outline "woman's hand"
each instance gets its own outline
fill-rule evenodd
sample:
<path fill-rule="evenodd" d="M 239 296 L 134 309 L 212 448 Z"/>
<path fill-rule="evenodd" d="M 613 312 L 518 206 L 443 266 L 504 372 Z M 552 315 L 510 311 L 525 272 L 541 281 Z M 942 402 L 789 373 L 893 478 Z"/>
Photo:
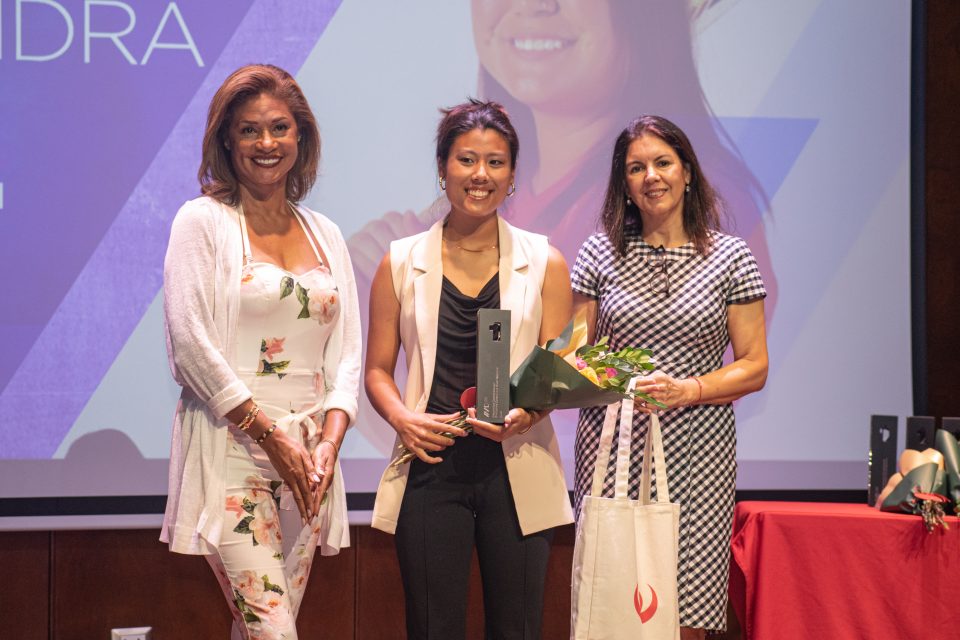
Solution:
<path fill-rule="evenodd" d="M 336 470 L 336 463 L 338 455 L 338 451 L 333 442 L 327 439 L 323 439 L 315 448 L 313 454 L 313 461 L 318 474 L 321 480 L 312 494 L 313 514 L 318 513 L 321 505 L 328 489 L 333 481 Z"/>
<path fill-rule="evenodd" d="M 279 430 L 275 430 L 261 445 L 270 462 L 291 491 L 303 521 L 310 520 L 316 514 L 315 501 L 315 492 L 321 481 L 313 461 L 304 446 Z"/>
<path fill-rule="evenodd" d="M 495 441 L 501 442 L 516 435 L 523 434 L 535 425 L 545 414 L 541 412 L 528 411 L 522 408 L 511 409 L 505 418 L 503 426 L 476 419 L 476 409 L 469 408 L 467 422 L 474 427 L 474 433 Z"/>
<path fill-rule="evenodd" d="M 635 391 L 645 393 L 667 406 L 668 409 L 694 404 L 698 398 L 699 386 L 695 380 L 688 378 L 680 380 L 672 377 L 661 371 L 655 371 L 651 375 L 640 378 L 636 383 Z M 648 404 L 638 398 L 635 402 L 635 410 L 645 413 L 652 413 L 661 409 L 653 405 Z"/>
<path fill-rule="evenodd" d="M 403 444 L 407 450 L 415 455 L 425 463 L 434 464 L 441 462 L 441 458 L 428 455 L 427 451 L 435 452 L 441 451 L 453 443 L 453 439 L 442 434 L 449 434 L 459 437 L 467 436 L 467 432 L 460 428 L 452 426 L 448 422 L 458 417 L 459 413 L 443 415 L 429 414 L 404 411 L 400 418 L 390 421 L 391 426 L 396 430 Z"/>

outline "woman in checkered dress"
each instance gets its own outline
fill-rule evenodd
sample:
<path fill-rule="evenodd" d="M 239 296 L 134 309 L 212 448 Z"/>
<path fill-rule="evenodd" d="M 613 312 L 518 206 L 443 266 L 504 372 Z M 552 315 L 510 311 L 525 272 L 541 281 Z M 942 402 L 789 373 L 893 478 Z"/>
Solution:
<path fill-rule="evenodd" d="M 720 233 L 720 200 L 703 174 L 688 138 L 676 125 L 659 116 L 643 116 L 633 121 L 617 138 L 601 221 L 604 231 L 590 237 L 581 249 L 572 273 L 576 307 L 586 308 L 591 340 L 608 335 L 613 349 L 637 345 L 652 349 L 659 368 L 636 386 L 669 407 L 661 415 L 671 500 L 681 504 L 679 563 L 679 597 L 682 638 L 703 638 L 707 630 L 725 630 L 730 535 L 736 476 L 736 447 L 732 401 L 763 387 L 768 372 L 763 300 L 767 293 L 753 256 L 742 239 Z M 581 410 L 576 441 L 576 511 L 592 479 L 605 407 Z M 642 450 L 651 407 L 637 403 L 630 480 L 630 497 L 638 498 Z M 611 456 L 603 494 L 613 496 L 615 457 Z M 723 366 L 723 353 L 732 343 L 733 363 Z"/>

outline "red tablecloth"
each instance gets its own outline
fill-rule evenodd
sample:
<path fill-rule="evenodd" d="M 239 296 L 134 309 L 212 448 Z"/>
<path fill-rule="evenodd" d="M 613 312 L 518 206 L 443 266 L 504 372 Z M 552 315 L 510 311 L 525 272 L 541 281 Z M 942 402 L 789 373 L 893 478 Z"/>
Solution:
<path fill-rule="evenodd" d="M 744 629 L 745 640 L 817 639 L 926 640 L 960 639 L 960 520 L 948 517 L 949 532 L 927 534 L 919 516 L 883 513 L 864 505 L 822 503 L 738 502 L 734 520 L 730 585 L 731 602 Z"/>

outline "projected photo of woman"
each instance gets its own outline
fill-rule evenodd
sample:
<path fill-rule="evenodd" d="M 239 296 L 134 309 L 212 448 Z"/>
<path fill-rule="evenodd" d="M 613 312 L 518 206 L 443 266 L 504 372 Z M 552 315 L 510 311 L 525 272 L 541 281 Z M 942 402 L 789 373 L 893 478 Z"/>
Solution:
<path fill-rule="evenodd" d="M 296 617 L 317 546 L 328 556 L 349 543 L 345 495 L 337 458 L 343 436 L 356 415 L 360 365 L 360 323 L 356 289 L 349 253 L 338 227 L 325 216 L 298 205 L 315 181 L 320 155 L 319 129 L 299 86 L 286 71 L 270 65 L 249 65 L 236 70 L 215 93 L 209 109 L 199 174 L 202 196 L 184 204 L 174 218 L 164 268 L 164 294 L 169 356 L 175 379 L 184 388 L 174 421 L 168 501 L 161 538 L 174 552 L 206 556 L 221 585 L 234 619 L 232 638 L 297 638 Z"/>
<path fill-rule="evenodd" d="M 472 0 L 472 29 L 480 66 L 478 94 L 503 104 L 515 124 L 525 152 L 517 167 L 517 193 L 503 210 L 504 217 L 517 225 L 546 235 L 571 263 L 584 239 L 596 229 L 595 220 L 603 201 L 610 151 L 617 133 L 637 112 L 662 113 L 682 126 L 698 149 L 701 161 L 725 199 L 732 229 L 749 240 L 768 284 L 768 309 L 775 305 L 775 285 L 762 228 L 765 195 L 711 111 L 703 93 L 693 54 L 692 28 L 708 4 L 700 0 L 665 2 L 654 0 Z M 368 286 L 381 256 L 392 239 L 425 229 L 445 211 L 446 200 L 442 194 L 435 203 L 421 212 L 392 212 L 370 223 L 349 239 L 361 290 Z M 389 445 L 381 425 L 364 419 L 372 413 L 366 405 L 358 422 L 363 433 L 384 452 Z"/>

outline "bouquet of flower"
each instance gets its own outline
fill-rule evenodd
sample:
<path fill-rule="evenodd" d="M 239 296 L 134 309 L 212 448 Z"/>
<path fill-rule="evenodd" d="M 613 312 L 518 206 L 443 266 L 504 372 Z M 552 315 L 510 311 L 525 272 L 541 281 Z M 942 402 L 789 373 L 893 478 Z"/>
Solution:
<path fill-rule="evenodd" d="M 926 530 L 930 533 L 938 529 L 946 530 L 950 528 L 944 520 L 944 505 L 950 501 L 946 496 L 946 480 L 944 472 L 944 455 L 937 450 L 930 448 L 923 451 L 908 449 L 901 454 L 898 465 L 899 471 L 892 476 L 878 498 L 876 507 L 885 512 L 903 512 L 921 516 Z"/>
<path fill-rule="evenodd" d="M 940 428 L 936 433 L 935 447 L 943 456 L 946 487 L 946 494 L 950 501 L 952 510 L 955 514 L 960 515 L 960 444 L 952 433 Z"/>
<path fill-rule="evenodd" d="M 627 392 L 629 382 L 632 377 L 653 371 L 657 367 L 650 350 L 630 346 L 616 351 L 610 350 L 606 336 L 594 345 L 587 344 L 587 324 L 582 314 L 578 314 L 557 338 L 549 341 L 543 346 L 536 346 L 513 373 L 510 382 L 511 406 L 538 411 L 605 406 L 631 395 L 661 409 L 667 407 L 644 392 Z M 476 389 L 472 387 L 461 395 L 461 413 L 449 423 L 470 433 L 473 429 L 466 421 L 468 409 L 474 406 L 476 399 Z M 409 461 L 415 456 L 401 444 L 392 465 L 397 466 Z M 453 434 L 443 434 L 453 439 Z"/>

